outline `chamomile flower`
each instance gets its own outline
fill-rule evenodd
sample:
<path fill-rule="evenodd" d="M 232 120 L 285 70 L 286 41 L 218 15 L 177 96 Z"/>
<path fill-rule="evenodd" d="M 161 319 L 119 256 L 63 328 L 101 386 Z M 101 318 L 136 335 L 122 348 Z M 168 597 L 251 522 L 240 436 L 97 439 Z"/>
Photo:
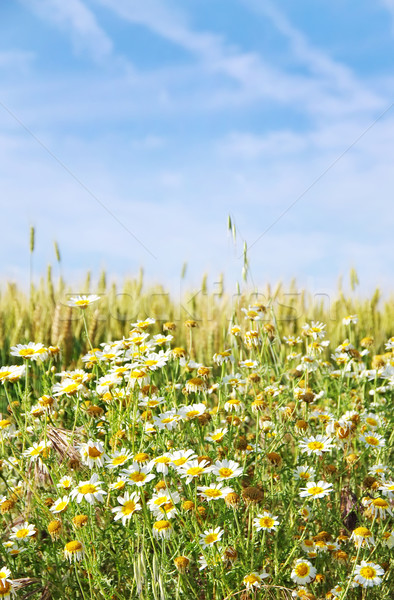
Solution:
<path fill-rule="evenodd" d="M 225 435 L 228 431 L 228 429 L 226 428 L 219 428 L 214 431 L 206 436 L 205 435 L 205 439 L 208 441 L 214 442 L 216 443 L 222 441 Z"/>
<path fill-rule="evenodd" d="M 50 511 L 55 514 L 61 513 L 65 511 L 69 505 L 70 499 L 69 497 L 65 495 L 61 498 L 57 499 L 50 508 Z"/>
<path fill-rule="evenodd" d="M 304 438 L 300 443 L 300 448 L 302 452 L 306 452 L 309 456 L 313 454 L 318 456 L 322 456 L 323 452 L 328 452 L 333 448 L 333 444 L 331 444 L 331 438 L 327 436 L 320 435 L 312 436 L 308 438 Z"/>
<path fill-rule="evenodd" d="M 49 352 L 47 348 L 41 343 L 30 342 L 27 344 L 19 344 L 10 348 L 10 355 L 20 357 L 26 360 L 39 361 L 43 361 L 48 358 Z"/>
<path fill-rule="evenodd" d="M 189 450 L 178 450 L 172 453 L 171 454 L 171 462 L 174 467 L 180 467 L 186 463 L 187 462 L 191 460 L 197 459 L 197 455 L 195 453 L 192 449 L 187 449 Z"/>
<path fill-rule="evenodd" d="M 197 488 L 199 493 L 203 498 L 209 502 L 213 500 L 224 499 L 229 494 L 235 492 L 231 487 L 227 487 L 222 483 L 212 483 L 208 486 L 200 486 Z"/>
<path fill-rule="evenodd" d="M 263 571 L 259 572 L 253 572 L 247 575 L 243 578 L 243 583 L 245 586 L 247 590 L 253 589 L 260 588 L 262 583 L 262 580 L 268 577 L 269 577 L 269 573 L 265 572 L 266 571 Z"/>
<path fill-rule="evenodd" d="M 155 516 L 162 516 L 166 518 L 172 518 L 177 511 L 175 504 L 180 503 L 180 497 L 178 492 L 172 492 L 162 491 L 158 493 L 153 495 L 151 499 L 147 503 L 150 510 Z"/>
<path fill-rule="evenodd" d="M 243 471 L 242 467 L 240 467 L 239 463 L 234 461 L 225 459 L 221 461 L 216 461 L 210 468 L 211 472 L 217 477 L 217 481 L 222 481 L 231 479 L 238 476 L 242 475 Z"/>
<path fill-rule="evenodd" d="M 63 476 L 59 481 L 59 482 L 57 485 L 57 487 L 62 488 L 67 490 L 70 489 L 71 486 L 73 482 L 72 477 L 68 476 Z"/>
<path fill-rule="evenodd" d="M 10 382 L 14 383 L 20 379 L 25 375 L 26 367 L 25 365 L 18 366 L 16 365 L 9 366 L 4 366 L 0 368 L 0 382 L 4 384 L 6 382 Z"/>
<path fill-rule="evenodd" d="M 82 459 L 82 463 L 86 465 L 90 468 L 97 466 L 102 467 L 105 461 L 108 457 L 105 452 L 103 444 L 100 442 L 89 439 L 87 443 L 80 446 L 79 449 Z"/>
<path fill-rule="evenodd" d="M 36 529 L 34 525 L 29 523 L 25 521 L 24 523 L 16 526 L 12 527 L 12 533 L 9 538 L 21 541 L 23 540 L 27 540 L 36 534 Z"/>
<path fill-rule="evenodd" d="M 383 495 L 388 497 L 390 499 L 394 499 L 394 480 L 390 480 L 382 484 L 378 489 L 383 492 Z"/>
<path fill-rule="evenodd" d="M 121 450 L 113 452 L 108 458 L 105 466 L 109 469 L 112 470 L 124 465 L 127 461 L 133 458 L 133 453 L 123 448 Z"/>
<path fill-rule="evenodd" d="M 77 540 L 73 540 L 65 544 L 64 550 L 64 554 L 67 559 L 71 562 L 80 561 L 83 559 L 85 550 L 83 543 Z"/>
<path fill-rule="evenodd" d="M 321 480 L 317 483 L 313 481 L 307 483 L 306 488 L 302 488 L 299 495 L 302 497 L 316 499 L 322 498 L 332 492 L 332 484 Z"/>
<path fill-rule="evenodd" d="M 383 520 L 387 517 L 387 515 L 393 516 L 393 512 L 388 501 L 385 498 L 379 497 L 375 498 L 371 498 L 365 503 L 367 507 L 366 515 L 373 517 L 378 517 Z"/>
<path fill-rule="evenodd" d="M 115 515 L 114 520 L 116 521 L 121 519 L 123 525 L 126 525 L 128 520 L 132 517 L 135 512 L 141 510 L 141 504 L 139 504 L 140 499 L 137 493 L 135 492 L 130 493 L 126 491 L 124 495 L 117 498 L 119 505 L 112 509 L 112 511 Z"/>
<path fill-rule="evenodd" d="M 180 407 L 179 412 L 180 416 L 184 419 L 190 420 L 202 415 L 206 412 L 207 408 L 205 404 L 201 403 L 196 403 L 194 404 Z"/>
<path fill-rule="evenodd" d="M 174 429 L 178 424 L 180 420 L 180 415 L 175 412 L 177 411 L 173 409 L 161 414 L 157 417 L 153 417 L 153 424 L 155 428 L 159 431 L 165 429 L 170 431 Z"/>
<path fill-rule="evenodd" d="M 357 324 L 358 322 L 358 316 L 356 315 L 349 315 L 345 317 L 342 320 L 343 325 Z"/>
<path fill-rule="evenodd" d="M 186 483 L 190 483 L 194 479 L 198 478 L 202 475 L 210 472 L 209 463 L 205 459 L 200 462 L 197 460 L 192 460 L 179 467 L 178 471 L 181 477 L 186 478 Z"/>
<path fill-rule="evenodd" d="M 90 295 L 80 295 L 71 297 L 67 304 L 67 305 L 71 307 L 75 307 L 83 309 L 85 309 L 93 303 L 99 300 L 100 296 L 92 294 Z"/>
<path fill-rule="evenodd" d="M 277 516 L 273 516 L 270 512 L 266 511 L 262 513 L 258 514 L 256 518 L 252 521 L 257 531 L 275 531 L 279 525 L 279 521 L 277 520 Z"/>
<path fill-rule="evenodd" d="M 354 579 L 354 581 L 363 587 L 372 587 L 378 585 L 382 582 L 382 576 L 384 575 L 384 571 L 380 565 L 372 562 L 368 562 L 363 560 L 360 565 L 356 565 Z"/>
<path fill-rule="evenodd" d="M 216 529 L 211 529 L 207 530 L 200 534 L 199 542 L 203 549 L 209 548 L 218 542 L 219 542 L 225 531 L 219 527 L 214 528 Z"/>
<path fill-rule="evenodd" d="M 367 528 L 362 526 L 354 529 L 350 537 L 350 540 L 353 540 L 356 548 L 363 547 L 374 547 L 375 541 L 371 531 Z"/>
<path fill-rule="evenodd" d="M 66 378 L 62 382 L 54 384 L 52 389 L 54 397 L 65 395 L 71 396 L 75 395 L 85 389 L 83 384 L 70 378 Z"/>
<path fill-rule="evenodd" d="M 94 505 L 96 501 L 101 503 L 105 500 L 103 496 L 107 493 L 101 489 L 100 486 L 102 482 L 98 480 L 98 475 L 95 473 L 89 480 L 81 482 L 71 492 L 71 498 L 76 500 L 78 504 L 84 499 L 90 504 Z"/>
<path fill-rule="evenodd" d="M 296 480 L 300 480 L 305 481 L 313 480 L 315 476 L 315 469 L 311 466 L 305 464 L 297 467 L 296 468 L 293 472 L 294 477 Z"/>
<path fill-rule="evenodd" d="M 156 521 L 153 525 L 153 536 L 157 539 L 169 539 L 173 532 L 173 528 L 171 522 L 164 519 Z"/>
<path fill-rule="evenodd" d="M 361 435 L 360 434 L 360 439 L 365 445 L 365 446 L 373 448 L 380 448 L 385 446 L 385 440 L 383 436 L 379 434 L 377 434 L 373 432 L 366 432 L 365 434 Z"/>
<path fill-rule="evenodd" d="M 297 561 L 292 571 L 290 576 L 293 581 L 298 584 L 304 584 L 309 583 L 314 580 L 317 572 L 316 568 L 307 560 L 302 560 L 297 560 Z"/>
<path fill-rule="evenodd" d="M 155 479 L 155 474 L 151 473 L 150 466 L 142 466 L 137 463 L 133 463 L 131 467 L 122 471 L 121 474 L 126 480 L 129 485 L 136 485 L 137 487 L 141 487 L 145 485 L 149 482 Z"/>

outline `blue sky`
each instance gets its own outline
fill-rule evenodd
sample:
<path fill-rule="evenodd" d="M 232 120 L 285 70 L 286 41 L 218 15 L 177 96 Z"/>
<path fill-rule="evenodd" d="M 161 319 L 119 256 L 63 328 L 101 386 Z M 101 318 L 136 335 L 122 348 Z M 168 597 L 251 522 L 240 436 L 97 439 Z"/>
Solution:
<path fill-rule="evenodd" d="M 0 190 L 5 218 L 0 243 L 3 258 L 2 278 L 27 282 L 29 226 L 36 226 L 35 277 L 45 272 L 46 264 L 55 262 L 53 240 L 60 244 L 63 274 L 77 283 L 88 268 L 97 275 L 103 267 L 114 277 L 136 274 L 142 265 L 148 280 L 177 288 L 183 262 L 188 262 L 186 285 L 197 285 L 206 271 L 212 287 L 222 271 L 230 291 L 241 278 L 243 242 L 248 243 L 252 285 L 297 278 L 300 283 L 320 292 L 334 290 L 338 276 L 356 267 L 365 292 L 378 285 L 391 292 L 394 261 L 393 227 L 394 151 L 394 0 L 321 2 L 314 0 L 143 0 L 7 0 L 0 5 Z M 237 227 L 237 248 L 227 233 L 228 213 Z"/>

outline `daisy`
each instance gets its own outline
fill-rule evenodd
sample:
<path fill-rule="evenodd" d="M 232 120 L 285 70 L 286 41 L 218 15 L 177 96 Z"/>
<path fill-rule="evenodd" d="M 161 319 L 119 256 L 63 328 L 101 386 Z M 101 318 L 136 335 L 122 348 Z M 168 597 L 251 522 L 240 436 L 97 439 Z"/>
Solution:
<path fill-rule="evenodd" d="M 155 478 L 154 474 L 150 472 L 150 466 L 141 466 L 137 463 L 133 463 L 131 467 L 122 471 L 121 475 L 125 477 L 129 485 L 135 485 L 139 487 L 143 486 L 147 483 Z"/>
<path fill-rule="evenodd" d="M 154 523 L 153 528 L 153 536 L 157 539 L 168 539 L 172 536 L 173 528 L 170 521 L 166 520 L 159 520 Z"/>
<path fill-rule="evenodd" d="M 276 516 L 273 516 L 269 511 L 265 511 L 262 513 L 258 514 L 256 518 L 254 519 L 253 523 L 257 531 L 263 530 L 264 531 L 275 531 L 279 523 Z"/>
<path fill-rule="evenodd" d="M 204 460 L 200 462 L 197 460 L 193 460 L 186 463 L 180 467 L 178 471 L 181 477 L 186 478 L 186 483 L 190 483 L 194 479 L 198 477 L 203 474 L 210 472 L 208 461 Z"/>
<path fill-rule="evenodd" d="M 307 560 L 297 560 L 297 561 L 292 571 L 290 576 L 293 581 L 298 584 L 302 584 L 309 583 L 315 578 L 317 571 L 315 567 Z"/>
<path fill-rule="evenodd" d="M 187 392 L 197 392 L 204 391 L 207 389 L 207 385 L 206 381 L 202 378 L 198 377 L 196 377 L 187 381 L 185 387 Z"/>
<path fill-rule="evenodd" d="M 220 442 L 224 437 L 228 430 L 227 428 L 218 428 L 213 432 L 209 434 L 205 437 L 205 440 L 213 442 Z"/>
<path fill-rule="evenodd" d="M 123 448 L 120 450 L 112 453 L 108 458 L 106 463 L 106 467 L 111 470 L 118 468 L 120 466 L 122 466 L 129 460 L 133 457 L 133 454 L 129 451 Z"/>
<path fill-rule="evenodd" d="M 260 588 L 261 586 L 262 580 L 270 576 L 269 575 L 269 574 L 264 571 L 260 572 L 253 572 L 247 575 L 243 578 L 243 583 L 246 587 L 247 590 L 251 589 Z"/>
<path fill-rule="evenodd" d="M 109 490 L 111 491 L 116 490 L 118 491 L 123 490 L 128 482 L 126 477 L 118 476 L 117 480 L 116 481 L 109 484 Z"/>
<path fill-rule="evenodd" d="M 157 417 L 153 417 L 153 424 L 159 431 L 164 429 L 172 431 L 178 424 L 180 420 L 180 415 L 176 414 L 175 408 L 171 410 L 161 414 Z"/>
<path fill-rule="evenodd" d="M 6 566 L 2 566 L 0 570 L 0 580 L 2 581 L 6 580 L 10 580 L 11 576 L 11 572 Z"/>
<path fill-rule="evenodd" d="M 151 325 L 156 323 L 156 320 L 153 318 L 147 317 L 146 319 L 142 320 L 138 320 L 137 322 L 133 323 L 131 323 L 131 326 L 136 328 L 139 329 L 143 330 L 147 328 Z"/>
<path fill-rule="evenodd" d="M 140 498 L 136 492 L 128 493 L 130 492 L 125 492 L 124 496 L 119 496 L 117 499 L 120 506 L 113 508 L 112 511 L 115 515 L 114 520 L 116 521 L 120 519 L 122 520 L 122 524 L 126 525 L 127 522 L 132 516 L 136 511 L 141 510 L 141 504 L 139 504 Z"/>
<path fill-rule="evenodd" d="M 183 419 L 189 419 L 189 420 L 197 417 L 205 413 L 206 411 L 206 406 L 202 403 L 196 403 L 194 404 L 180 407 L 179 412 Z"/>
<path fill-rule="evenodd" d="M 71 487 L 72 483 L 72 478 L 69 476 L 63 476 L 59 481 L 59 482 L 57 485 L 57 487 L 65 489 L 69 489 Z"/>
<path fill-rule="evenodd" d="M 36 535 L 36 529 L 34 525 L 29 523 L 25 521 L 24 523 L 16 526 L 12 527 L 12 534 L 10 535 L 10 539 L 21 540 L 25 540 L 32 536 Z"/>
<path fill-rule="evenodd" d="M 103 444 L 100 442 L 89 439 L 87 443 L 80 446 L 79 449 L 82 459 L 82 463 L 86 465 L 90 468 L 92 468 L 97 465 L 97 466 L 102 467 L 104 464 L 104 462 L 108 457 L 105 452 Z"/>
<path fill-rule="evenodd" d="M 390 499 L 394 499 L 394 481 L 392 480 L 391 480 L 386 482 L 378 488 L 378 489 L 384 493 L 382 494 L 386 496 Z"/>
<path fill-rule="evenodd" d="M 381 421 L 379 416 L 373 413 L 368 413 L 362 416 L 362 418 L 363 423 L 364 423 L 373 430 L 381 426 Z"/>
<path fill-rule="evenodd" d="M 183 465 L 187 462 L 189 461 L 197 458 L 197 456 L 193 450 L 189 449 L 187 450 L 180 450 L 176 451 L 171 454 L 171 462 L 175 467 L 179 467 Z"/>
<path fill-rule="evenodd" d="M 170 492 L 159 492 L 161 493 L 154 494 L 148 502 L 148 506 L 151 511 L 155 516 L 159 516 L 163 515 L 167 518 L 172 518 L 177 512 L 175 505 L 180 502 L 180 495 L 176 492 L 168 493 Z"/>
<path fill-rule="evenodd" d="M 157 472 L 167 476 L 168 472 L 168 466 L 171 462 L 171 454 L 169 453 L 165 453 L 162 455 L 158 456 L 151 461 L 150 466 L 150 470 L 154 467 L 155 467 Z M 135 456 L 134 459 L 135 461 Z"/>
<path fill-rule="evenodd" d="M 33 446 L 28 448 L 23 454 L 25 456 L 30 457 L 31 462 L 37 461 L 42 457 L 46 457 L 50 446 L 49 442 L 38 442 L 33 444 Z"/>
<path fill-rule="evenodd" d="M 83 384 L 70 378 L 67 378 L 61 382 L 54 384 L 52 391 L 54 396 L 69 395 L 69 396 L 77 394 L 80 390 L 86 389 Z"/>
<path fill-rule="evenodd" d="M 101 298 L 97 295 L 92 294 L 90 295 L 80 295 L 71 297 L 69 301 L 67 303 L 68 306 L 73 307 L 77 307 L 82 309 L 86 309 L 88 306 L 94 302 L 98 301 Z"/>
<path fill-rule="evenodd" d="M 312 436 L 309 438 L 304 438 L 300 443 L 300 448 L 302 452 L 305 452 L 309 455 L 313 454 L 318 456 L 322 456 L 323 452 L 328 452 L 333 446 L 331 443 L 331 439 L 327 436 L 317 435 L 316 437 Z"/>
<path fill-rule="evenodd" d="M 41 343 L 30 342 L 27 344 L 19 344 L 10 348 L 10 355 L 14 356 L 18 356 L 27 360 L 29 359 L 35 361 L 44 361 L 49 356 L 49 352 L 47 348 Z"/>
<path fill-rule="evenodd" d="M 98 481 L 98 475 L 95 473 L 89 480 L 85 481 L 79 483 L 78 486 L 71 491 L 71 498 L 74 499 L 75 498 L 78 505 L 84 498 L 88 503 L 93 505 L 96 501 L 100 502 L 100 503 L 104 501 L 103 495 L 107 493 L 100 488 L 101 481 Z"/>
<path fill-rule="evenodd" d="M 367 510 L 366 515 L 374 517 L 378 517 L 384 520 L 389 513 L 390 516 L 394 516 L 392 510 L 387 500 L 381 497 L 376 497 L 378 498 L 370 499 L 366 502 Z"/>
<path fill-rule="evenodd" d="M 25 373 L 26 369 L 25 365 L 18 366 L 14 365 L 10 366 L 5 366 L 0 368 L 0 382 L 4 384 L 6 381 L 13 382 L 18 381 Z"/>
<path fill-rule="evenodd" d="M 306 488 L 302 488 L 300 491 L 300 497 L 304 497 L 316 499 L 321 498 L 328 495 L 332 491 L 332 484 L 321 480 L 316 483 L 314 481 L 310 482 L 307 482 Z"/>
<path fill-rule="evenodd" d="M 368 447 L 380 448 L 385 446 L 385 440 L 383 436 L 372 432 L 368 432 L 360 436 L 360 440 Z"/>
<path fill-rule="evenodd" d="M 15 588 L 14 583 L 12 580 L 6 579 L 0 579 L 0 598 L 3 600 L 11 600 L 11 594 L 14 598 L 15 594 Z"/>
<path fill-rule="evenodd" d="M 62 498 L 57 499 L 54 503 L 50 508 L 50 511 L 55 514 L 64 512 L 66 509 L 71 499 L 67 496 L 63 496 Z"/>
<path fill-rule="evenodd" d="M 383 464 L 376 464 L 378 465 L 374 465 L 368 470 L 368 474 L 371 475 L 379 477 L 383 479 L 385 478 L 386 474 L 388 474 L 389 470 L 388 466 L 387 466 Z"/>
<path fill-rule="evenodd" d="M 231 460 L 224 460 L 222 461 L 216 461 L 214 465 L 210 469 L 213 474 L 217 477 L 217 481 L 222 481 L 230 479 L 242 475 L 243 471 L 242 467 L 239 466 L 239 463 Z"/>
<path fill-rule="evenodd" d="M 349 315 L 345 317 L 342 320 L 343 325 L 357 324 L 358 322 L 358 316 L 356 315 Z"/>
<path fill-rule="evenodd" d="M 200 538 L 199 542 L 203 549 L 211 547 L 220 540 L 224 533 L 224 531 L 219 527 L 207 530 L 200 534 Z"/>
<path fill-rule="evenodd" d="M 350 537 L 350 540 L 353 540 L 357 548 L 362 547 L 372 547 L 376 544 L 371 531 L 365 527 L 361 527 L 354 529 Z"/>
<path fill-rule="evenodd" d="M 390 548 L 390 549 L 394 547 L 394 530 L 390 531 L 387 531 L 382 534 L 382 540 L 383 544 Z"/>
<path fill-rule="evenodd" d="M 64 554 L 67 559 L 69 559 L 70 563 L 73 561 L 82 561 L 84 554 L 84 547 L 83 543 L 77 540 L 74 540 L 67 543 L 64 548 Z"/>
<path fill-rule="evenodd" d="M 241 412 L 244 408 L 244 404 L 237 398 L 230 398 L 224 405 L 224 409 L 228 412 L 234 411 L 237 412 Z"/>
<path fill-rule="evenodd" d="M 304 464 L 297 467 L 296 468 L 293 472 L 293 474 L 296 480 L 300 480 L 307 481 L 315 478 L 315 470 L 312 466 L 306 465 Z"/>
<path fill-rule="evenodd" d="M 208 486 L 200 486 L 197 488 L 200 495 L 209 502 L 213 500 L 223 499 L 229 494 L 235 491 L 230 487 L 224 487 L 224 483 L 212 483 Z"/>
<path fill-rule="evenodd" d="M 311 325 L 307 324 L 304 324 L 302 328 L 307 336 L 314 338 L 312 339 L 317 339 L 325 337 L 325 333 L 326 324 L 319 322 L 312 321 Z"/>
<path fill-rule="evenodd" d="M 363 587 L 372 587 L 378 585 L 382 582 L 382 576 L 384 575 L 384 571 L 380 565 L 375 563 L 362 560 L 360 565 L 356 565 L 354 579 L 354 581 Z"/>

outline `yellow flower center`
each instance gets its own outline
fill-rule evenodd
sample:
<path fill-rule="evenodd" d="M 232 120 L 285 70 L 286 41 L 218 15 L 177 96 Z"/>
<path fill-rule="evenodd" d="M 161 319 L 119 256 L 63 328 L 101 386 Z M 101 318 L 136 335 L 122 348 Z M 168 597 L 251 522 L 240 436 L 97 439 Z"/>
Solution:
<path fill-rule="evenodd" d="M 56 509 L 59 512 L 61 512 L 65 510 L 68 504 L 68 502 L 66 501 L 62 501 L 57 504 Z"/>
<path fill-rule="evenodd" d="M 3 429 L 7 428 L 10 424 L 11 426 L 11 421 L 7 419 L 2 419 L 4 420 L 0 420 L 0 428 Z"/>
<path fill-rule="evenodd" d="M 273 526 L 274 522 L 274 520 L 270 517 L 264 517 L 260 519 L 260 524 L 262 527 L 269 528 Z"/>
<path fill-rule="evenodd" d="M 305 563 L 301 563 L 297 565 L 296 564 L 295 571 L 298 577 L 305 577 L 309 572 L 309 566 Z"/>
<path fill-rule="evenodd" d="M 313 441 L 308 443 L 308 448 L 312 450 L 320 450 L 324 449 L 324 444 L 321 442 L 317 441 Z"/>
<path fill-rule="evenodd" d="M 5 579 L 7 578 L 7 574 L 3 571 L 0 571 L 0 579 Z"/>
<path fill-rule="evenodd" d="M 156 530 L 160 531 L 164 530 L 172 528 L 171 527 L 171 525 L 169 521 L 164 520 L 160 520 L 160 521 L 155 522 L 154 527 Z"/>
<path fill-rule="evenodd" d="M 23 348 L 25 349 L 20 349 L 19 354 L 23 357 L 30 357 L 35 353 L 34 349 L 30 348 Z"/>
<path fill-rule="evenodd" d="M 234 473 L 232 469 L 225 467 L 223 467 L 219 469 L 219 473 L 220 477 L 226 478 L 231 476 Z"/>
<path fill-rule="evenodd" d="M 11 590 L 11 584 L 9 581 L 5 580 L 0 580 L 0 597 L 8 596 L 9 598 L 9 593 Z"/>
<path fill-rule="evenodd" d="M 324 491 L 322 487 L 316 486 L 314 487 L 312 487 L 307 490 L 309 494 L 314 496 L 315 495 L 319 494 Z"/>
<path fill-rule="evenodd" d="M 360 575 L 364 578 L 368 580 L 374 579 L 374 576 L 375 578 L 377 574 L 375 570 L 375 569 L 369 566 L 365 566 L 360 569 Z"/>
<path fill-rule="evenodd" d="M 19 539 L 22 539 L 29 535 L 29 529 L 25 528 L 21 528 L 23 529 L 19 529 L 16 533 L 16 537 Z"/>
<path fill-rule="evenodd" d="M 375 446 L 379 445 L 379 441 L 376 437 L 370 436 L 366 436 L 365 439 L 368 444 Z"/>
<path fill-rule="evenodd" d="M 123 506 L 122 511 L 123 514 L 126 515 L 132 514 L 135 510 L 136 506 L 136 503 L 132 500 L 128 500 L 130 501 L 126 501 Z"/>
<path fill-rule="evenodd" d="M 99 450 L 94 446 L 93 447 L 89 446 L 88 451 L 88 456 L 91 458 L 96 458 L 100 457 L 103 453 L 103 452 Z"/>
<path fill-rule="evenodd" d="M 76 540 L 74 541 L 72 541 L 66 544 L 65 548 L 67 551 L 71 553 L 75 553 L 81 550 L 82 548 L 82 543 Z"/>
<path fill-rule="evenodd" d="M 209 497 L 216 498 L 222 496 L 222 494 L 221 490 L 212 488 L 209 488 L 204 491 L 204 495 Z"/>
<path fill-rule="evenodd" d="M 372 500 L 372 504 L 376 507 L 384 509 L 388 508 L 388 502 L 382 498 L 377 498 Z"/>
<path fill-rule="evenodd" d="M 168 500 L 167 496 L 162 496 L 160 497 L 159 497 L 154 500 L 154 504 L 158 505 L 159 506 L 163 504 Z"/>
<path fill-rule="evenodd" d="M 205 538 L 205 542 L 207 545 L 213 543 L 218 540 L 218 536 L 217 533 L 209 533 Z"/>
<path fill-rule="evenodd" d="M 260 578 L 255 575 L 252 574 L 247 576 L 244 579 L 245 584 L 249 584 L 252 585 L 260 582 Z"/>
<path fill-rule="evenodd" d="M 195 476 L 200 474 L 205 470 L 201 467 L 192 467 L 187 470 L 187 474 Z"/>
<path fill-rule="evenodd" d="M 192 418 L 198 415 L 199 413 L 199 411 L 195 410 L 193 410 L 188 412 L 187 411 L 186 415 L 188 418 Z"/>
<path fill-rule="evenodd" d="M 143 473 L 139 472 L 135 472 L 130 474 L 129 479 L 135 482 L 141 482 L 145 480 L 146 479 L 146 475 Z"/>
<path fill-rule="evenodd" d="M 93 484 L 88 483 L 88 484 L 81 485 L 78 489 L 80 493 L 84 495 L 86 494 L 93 493 L 97 492 L 97 487 Z"/>
<path fill-rule="evenodd" d="M 158 464 L 167 464 L 171 462 L 171 459 L 169 457 L 163 456 L 155 459 L 155 463 Z"/>
<path fill-rule="evenodd" d="M 177 466 L 179 466 L 185 464 L 186 461 L 187 463 L 187 458 L 185 457 L 181 457 L 181 458 L 173 460 L 172 462 Z"/>
<path fill-rule="evenodd" d="M 136 462 L 144 462 L 148 460 L 149 456 L 147 453 L 141 452 L 143 453 L 138 453 L 135 455 L 133 460 Z"/>
<path fill-rule="evenodd" d="M 222 439 L 223 435 L 223 433 L 216 433 L 211 436 L 211 439 L 214 441 L 218 441 Z"/>
<path fill-rule="evenodd" d="M 367 528 L 363 527 L 358 527 L 353 532 L 355 536 L 368 537 L 369 537 L 373 534 Z"/>
<path fill-rule="evenodd" d="M 119 465 L 126 461 L 127 460 L 127 456 L 125 455 L 120 455 L 112 459 L 112 464 L 115 465 Z"/>
<path fill-rule="evenodd" d="M 307 472 L 302 472 L 299 474 L 300 478 L 306 480 L 310 479 L 311 474 L 310 473 L 306 471 Z"/>

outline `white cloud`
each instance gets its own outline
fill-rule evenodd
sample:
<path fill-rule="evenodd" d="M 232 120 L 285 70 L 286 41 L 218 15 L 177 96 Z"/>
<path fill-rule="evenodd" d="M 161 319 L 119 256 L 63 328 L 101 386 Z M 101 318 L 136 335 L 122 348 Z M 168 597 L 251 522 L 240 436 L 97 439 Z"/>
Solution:
<path fill-rule="evenodd" d="M 26 7 L 34 11 L 42 18 L 49 21 L 69 33 L 71 37 L 75 51 L 79 54 L 86 51 L 96 60 L 100 60 L 107 56 L 112 52 L 113 44 L 110 38 L 100 26 L 93 12 L 80 0 L 21 0 Z"/>

